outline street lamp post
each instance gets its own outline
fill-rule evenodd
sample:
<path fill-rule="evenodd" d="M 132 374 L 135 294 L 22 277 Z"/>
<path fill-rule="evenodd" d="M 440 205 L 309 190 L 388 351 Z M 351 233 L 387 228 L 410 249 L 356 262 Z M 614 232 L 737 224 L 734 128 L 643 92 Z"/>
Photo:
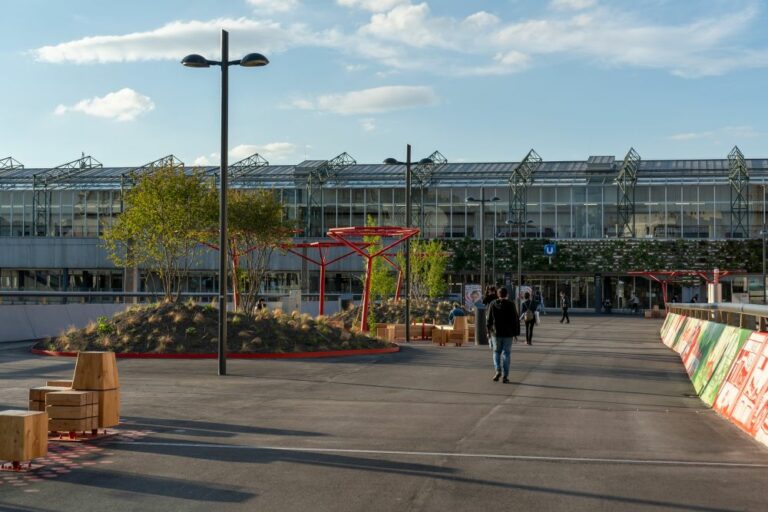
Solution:
<path fill-rule="evenodd" d="M 500 198 L 495 196 L 489 199 L 485 199 L 484 194 L 484 187 L 480 187 L 480 198 L 477 199 L 470 196 L 464 200 L 468 203 L 473 203 L 471 202 L 479 203 L 480 207 L 480 240 L 481 244 L 480 251 L 480 270 L 481 292 L 485 286 L 485 238 L 484 219 L 485 203 L 490 202 L 496 202 L 500 200 Z"/>
<path fill-rule="evenodd" d="M 250 53 L 237 60 L 229 61 L 229 42 L 227 30 L 221 30 L 221 61 L 209 60 L 198 54 L 190 54 L 183 58 L 181 62 L 185 67 L 200 68 L 205 68 L 216 65 L 221 67 L 221 116 L 220 139 L 220 165 L 219 172 L 220 176 L 219 219 L 219 262 L 218 277 L 219 283 L 218 306 L 219 310 L 218 327 L 218 375 L 226 375 L 227 317 L 227 205 L 228 167 L 228 66 L 239 65 L 245 67 L 258 67 L 267 65 L 270 61 L 260 53 Z"/>
<path fill-rule="evenodd" d="M 393 158 L 384 159 L 384 163 L 390 165 L 405 165 L 406 169 L 405 192 L 406 212 L 405 227 L 411 227 L 411 183 L 412 179 L 411 158 L 411 145 L 407 143 L 406 158 L 406 162 L 401 162 Z M 405 242 L 404 254 L 405 258 L 405 312 L 404 316 L 405 328 L 405 341 L 410 342 L 410 298 L 411 294 L 410 249 L 411 236 Z M 421 159 L 419 163 L 424 165 L 433 163 L 430 158 Z"/>
<path fill-rule="evenodd" d="M 516 226 L 517 232 L 517 284 L 516 295 L 517 297 L 516 302 L 519 311 L 521 302 L 520 293 L 522 283 L 522 260 L 521 237 L 521 230 L 528 227 L 526 226 L 534 221 L 530 220 L 523 222 L 522 219 L 514 220 L 510 219 L 506 221 L 506 225 L 512 225 Z"/>

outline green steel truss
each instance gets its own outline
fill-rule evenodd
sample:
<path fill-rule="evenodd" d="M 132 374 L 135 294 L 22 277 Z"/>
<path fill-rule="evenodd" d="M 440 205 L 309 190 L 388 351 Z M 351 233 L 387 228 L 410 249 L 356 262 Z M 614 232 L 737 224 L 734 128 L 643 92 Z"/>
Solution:
<path fill-rule="evenodd" d="M 246 182 L 251 178 L 258 176 L 260 170 L 270 165 L 269 162 L 263 157 L 257 153 L 254 154 L 234 163 L 229 166 L 229 175 L 230 185 L 233 185 Z"/>
<path fill-rule="evenodd" d="M 25 167 L 21 163 L 11 157 L 8 157 L 0 159 L 0 171 L 22 169 Z"/>
<path fill-rule="evenodd" d="M 636 237 L 635 211 L 635 189 L 637 182 L 637 176 L 642 157 L 631 147 L 624 159 L 616 177 L 615 182 L 617 186 L 617 210 L 618 220 L 616 237 L 628 237 L 632 238 Z"/>
<path fill-rule="evenodd" d="M 734 238 L 745 238 L 749 236 L 749 200 L 748 196 L 749 174 L 748 167 L 744 156 L 738 147 L 734 146 L 732 150 L 728 155 L 729 168 L 728 177 L 730 188 L 730 235 Z"/>
<path fill-rule="evenodd" d="M 448 163 L 446 157 L 436 150 L 426 158 L 432 163 L 419 163 L 412 167 L 412 173 L 413 181 L 419 188 L 419 202 L 416 208 L 412 209 L 412 216 L 418 216 L 420 229 L 423 237 L 426 232 L 425 229 L 432 222 L 427 222 L 425 201 L 427 188 L 432 184 L 432 180 L 435 173 L 440 167 Z M 415 224 L 412 222 L 406 225 L 411 226 Z"/>
<path fill-rule="evenodd" d="M 510 188 L 509 218 L 514 224 L 518 230 L 523 229 L 526 222 L 527 210 L 527 189 L 533 183 L 534 175 L 543 162 L 541 158 L 532 148 L 525 157 L 514 169 L 508 181 Z"/>
<path fill-rule="evenodd" d="M 324 203 L 323 190 L 326 184 L 334 181 L 344 169 L 357 164 L 356 159 L 344 152 L 330 160 L 322 161 L 311 161 L 304 165 L 297 166 L 296 181 L 303 181 L 306 189 L 305 236 L 312 237 L 324 237 L 326 230 L 324 215 Z"/>
<path fill-rule="evenodd" d="M 52 190 L 71 188 L 72 184 L 77 182 L 77 177 L 95 169 L 103 168 L 101 162 L 83 153 L 80 158 L 33 175 L 33 233 L 37 236 L 53 236 L 49 232 L 51 209 L 51 194 Z"/>

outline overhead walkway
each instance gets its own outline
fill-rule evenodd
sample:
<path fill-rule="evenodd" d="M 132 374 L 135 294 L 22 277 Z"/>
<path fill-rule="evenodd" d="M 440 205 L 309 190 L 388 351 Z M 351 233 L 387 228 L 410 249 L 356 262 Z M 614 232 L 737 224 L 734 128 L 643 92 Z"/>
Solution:
<path fill-rule="evenodd" d="M 534 333 L 534 345 L 514 344 L 510 385 L 492 382 L 491 356 L 488 347 L 405 346 L 399 354 L 318 361 L 230 361 L 228 378 L 216 377 L 216 361 L 121 361 L 120 368 L 125 429 L 143 434 L 109 444 L 111 465 L 75 469 L 55 479 L 29 484 L 36 494 L 0 484 L 0 510 L 134 510 L 139 502 L 143 510 L 338 510 L 457 511 L 461 510 L 582 511 L 666 510 L 705 511 L 767 510 L 768 451 L 699 401 L 677 354 L 663 345 L 659 336 L 660 320 L 603 316 L 576 317 L 564 326 L 551 314 Z M 70 360 L 31 358 L 21 350 L 0 351 L 0 405 L 23 406 L 27 398 L 18 392 L 39 380 L 72 374 Z"/>

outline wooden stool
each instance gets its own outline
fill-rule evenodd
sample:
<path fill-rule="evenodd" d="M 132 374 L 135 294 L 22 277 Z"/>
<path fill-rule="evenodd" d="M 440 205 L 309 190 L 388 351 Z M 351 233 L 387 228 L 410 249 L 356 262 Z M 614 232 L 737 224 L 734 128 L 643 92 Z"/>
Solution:
<path fill-rule="evenodd" d="M 45 412 L 35 411 L 7 410 L 0 412 L 0 460 L 6 460 L 11 461 L 13 470 L 19 470 L 21 461 L 27 461 L 47 455 L 48 437 L 48 417 Z"/>
<path fill-rule="evenodd" d="M 76 364 L 72 386 L 73 390 L 94 391 L 98 394 L 98 428 L 112 427 L 119 424 L 119 411 L 120 407 L 119 390 L 119 378 L 115 355 L 113 352 L 79 352 Z"/>

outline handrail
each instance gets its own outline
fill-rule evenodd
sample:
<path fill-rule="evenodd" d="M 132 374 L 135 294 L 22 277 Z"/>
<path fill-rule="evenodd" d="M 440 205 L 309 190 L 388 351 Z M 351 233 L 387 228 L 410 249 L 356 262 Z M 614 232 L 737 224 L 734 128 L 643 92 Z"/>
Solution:
<path fill-rule="evenodd" d="M 676 303 L 667 305 L 668 312 L 696 318 L 758 331 L 768 331 L 768 306 L 764 305 L 732 303 L 699 304 L 695 303 Z"/>

